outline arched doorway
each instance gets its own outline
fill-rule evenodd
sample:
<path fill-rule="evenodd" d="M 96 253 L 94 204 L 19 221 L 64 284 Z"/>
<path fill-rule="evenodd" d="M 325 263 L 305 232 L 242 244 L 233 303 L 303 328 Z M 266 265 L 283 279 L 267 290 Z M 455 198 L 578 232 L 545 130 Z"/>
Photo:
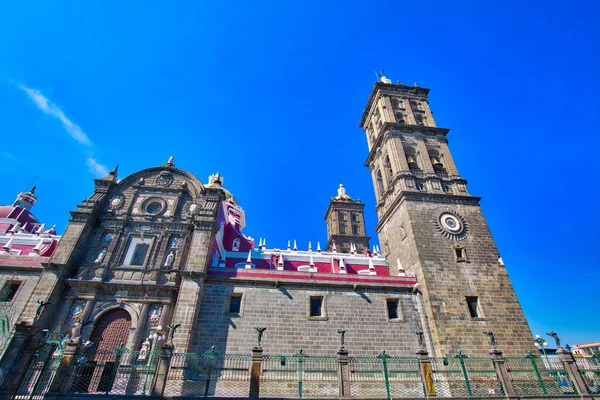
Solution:
<path fill-rule="evenodd" d="M 117 353 L 112 350 L 127 342 L 131 325 L 131 315 L 124 309 L 117 308 L 109 311 L 100 316 L 96 322 L 94 329 L 90 336 L 91 346 L 85 350 L 87 354 L 85 354 L 86 362 L 78 366 L 75 381 L 73 382 L 72 391 L 88 393 L 110 392 L 117 372 L 119 361 L 117 358 Z"/>
<path fill-rule="evenodd" d="M 90 341 L 93 343 L 92 347 L 97 351 L 102 351 L 111 350 L 117 347 L 122 343 L 127 343 L 129 332 L 131 325 L 131 316 L 126 310 L 118 308 L 109 311 L 103 314 L 97 321 L 90 337 Z"/>

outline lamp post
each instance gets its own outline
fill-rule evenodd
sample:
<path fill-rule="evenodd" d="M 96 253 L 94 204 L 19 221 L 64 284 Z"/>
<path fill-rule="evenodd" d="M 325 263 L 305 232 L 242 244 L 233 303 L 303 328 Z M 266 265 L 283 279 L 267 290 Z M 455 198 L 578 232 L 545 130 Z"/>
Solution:
<path fill-rule="evenodd" d="M 541 338 L 540 335 L 536 335 L 534 342 L 537 347 L 542 350 L 542 352 L 546 361 L 547 366 L 550 367 L 550 362 L 549 364 L 548 356 L 545 349 L 548 345 L 548 344 L 545 339 Z"/>

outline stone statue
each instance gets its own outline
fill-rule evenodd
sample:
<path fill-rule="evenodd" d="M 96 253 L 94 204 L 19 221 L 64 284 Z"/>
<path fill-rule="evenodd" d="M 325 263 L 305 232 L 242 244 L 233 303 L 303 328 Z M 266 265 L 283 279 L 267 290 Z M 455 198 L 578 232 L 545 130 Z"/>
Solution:
<path fill-rule="evenodd" d="M 482 332 L 486 335 L 488 335 L 489 339 L 489 343 L 492 349 L 495 349 L 496 346 L 494 345 L 496 344 L 495 340 L 495 336 L 493 332 L 491 331 L 487 331 L 489 332 Z"/>
<path fill-rule="evenodd" d="M 180 324 L 172 324 L 174 325 L 170 325 L 166 326 L 169 328 L 169 340 L 172 345 L 173 345 L 173 340 L 176 330 L 182 325 Z"/>
<path fill-rule="evenodd" d="M 262 337 L 263 333 L 267 328 L 265 327 L 257 327 L 255 328 L 258 333 L 257 344 L 257 346 L 261 346 Z"/>
<path fill-rule="evenodd" d="M 418 336 L 418 341 L 419 347 L 421 350 L 424 346 L 424 334 L 422 330 L 421 330 L 418 329 L 413 332 Z"/>
<path fill-rule="evenodd" d="M 94 264 L 100 264 L 103 260 L 106 254 L 107 250 L 107 248 L 105 247 L 103 247 L 98 254 L 95 260 L 94 259 Z"/>
<path fill-rule="evenodd" d="M 171 268 L 173 264 L 175 256 L 173 252 L 174 251 L 171 251 L 166 258 L 164 265 L 165 268 Z"/>
<path fill-rule="evenodd" d="M 339 329 L 337 332 L 340 337 L 340 349 L 344 349 L 345 341 L 345 335 L 346 331 L 344 330 Z"/>
<path fill-rule="evenodd" d="M 142 361 L 146 359 L 148 351 L 149 351 L 150 342 L 147 340 L 146 339 L 143 343 L 139 353 L 138 360 L 138 361 Z"/>
<path fill-rule="evenodd" d="M 52 304 L 51 301 L 49 301 L 37 300 L 38 305 L 36 309 L 35 316 L 35 320 L 38 320 L 42 313 L 45 307 L 46 306 Z"/>
<path fill-rule="evenodd" d="M 557 349 L 560 348 L 561 348 L 561 341 L 556 332 L 552 331 L 549 333 L 545 333 L 549 336 L 553 337 L 556 343 Z"/>

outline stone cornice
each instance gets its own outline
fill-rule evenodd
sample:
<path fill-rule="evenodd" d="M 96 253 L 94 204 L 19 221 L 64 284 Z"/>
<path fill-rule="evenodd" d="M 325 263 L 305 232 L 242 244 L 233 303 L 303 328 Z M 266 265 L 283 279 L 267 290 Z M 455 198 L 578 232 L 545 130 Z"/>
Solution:
<path fill-rule="evenodd" d="M 465 195 L 459 195 L 435 193 L 411 192 L 402 192 L 393 202 L 383 216 L 380 217 L 378 222 L 374 229 L 379 232 L 381 228 L 401 203 L 405 201 L 419 201 L 431 203 L 454 204 L 479 205 L 480 197 Z"/>
<path fill-rule="evenodd" d="M 429 127 L 418 125 L 411 125 L 386 122 L 382 126 L 375 142 L 372 146 L 364 165 L 368 167 L 386 141 L 393 137 L 401 137 L 402 134 L 423 135 L 424 138 L 430 135 L 438 137 L 439 135 L 445 136 L 449 132 L 449 128 Z"/>

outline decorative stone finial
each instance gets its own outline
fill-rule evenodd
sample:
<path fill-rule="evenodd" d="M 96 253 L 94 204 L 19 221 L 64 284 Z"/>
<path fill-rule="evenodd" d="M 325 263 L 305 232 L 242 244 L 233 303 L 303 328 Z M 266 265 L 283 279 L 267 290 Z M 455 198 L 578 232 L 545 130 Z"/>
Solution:
<path fill-rule="evenodd" d="M 391 80 L 386 77 L 382 75 L 380 79 L 380 80 L 382 83 L 391 84 L 392 82 Z"/>
<path fill-rule="evenodd" d="M 295 239 L 294 238 L 293 251 L 296 252 L 297 250 L 297 244 Z"/>
<path fill-rule="evenodd" d="M 343 274 L 347 273 L 343 258 L 341 256 L 339 259 L 339 267 L 338 267 L 340 275 L 341 274 Z"/>
<path fill-rule="evenodd" d="M 310 254 L 310 260 L 309 265 L 310 267 L 314 267 L 315 266 L 312 254 Z"/>
<path fill-rule="evenodd" d="M 44 231 L 45 225 L 43 222 L 42 224 L 38 226 L 39 227 L 35 230 L 35 234 L 39 235 L 43 233 Z"/>
<path fill-rule="evenodd" d="M 251 255 L 252 250 L 250 250 L 248 254 L 248 256 L 246 262 L 245 268 L 250 269 L 252 268 L 252 264 Z"/>
<path fill-rule="evenodd" d="M 175 156 L 171 155 L 168 160 L 167 163 L 169 165 L 173 165 L 174 161 L 174 157 Z"/>
<path fill-rule="evenodd" d="M 333 252 L 337 252 L 335 241 L 333 241 L 332 244 L 332 250 Z"/>
<path fill-rule="evenodd" d="M 406 275 L 405 271 L 404 271 L 399 259 L 397 259 L 398 276 L 406 276 Z"/>
<path fill-rule="evenodd" d="M 321 253 L 320 242 L 317 242 L 317 253 Z"/>
<path fill-rule="evenodd" d="M 288 239 L 287 248 L 288 251 L 291 250 L 290 242 Z"/>
<path fill-rule="evenodd" d="M 3 251 L 8 252 L 12 249 L 13 241 L 14 241 L 14 237 L 11 237 L 8 241 L 2 248 Z"/>

